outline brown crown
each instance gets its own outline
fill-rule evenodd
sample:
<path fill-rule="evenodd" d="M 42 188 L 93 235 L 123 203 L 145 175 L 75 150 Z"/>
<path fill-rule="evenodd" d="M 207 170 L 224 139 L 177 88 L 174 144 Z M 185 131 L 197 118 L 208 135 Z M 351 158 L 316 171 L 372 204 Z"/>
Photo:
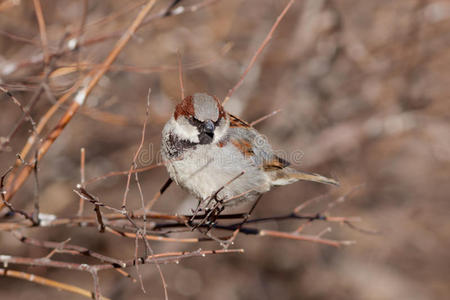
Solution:
<path fill-rule="evenodd" d="M 184 116 L 186 117 L 195 116 L 195 111 L 193 101 L 193 96 L 187 96 L 178 104 L 177 105 L 175 109 L 174 116 L 175 120 L 177 120 L 179 116 L 183 115 Z M 225 118 L 226 114 L 219 100 L 216 96 L 212 96 L 215 101 L 216 101 L 219 112 L 219 116 L 218 119 Z"/>

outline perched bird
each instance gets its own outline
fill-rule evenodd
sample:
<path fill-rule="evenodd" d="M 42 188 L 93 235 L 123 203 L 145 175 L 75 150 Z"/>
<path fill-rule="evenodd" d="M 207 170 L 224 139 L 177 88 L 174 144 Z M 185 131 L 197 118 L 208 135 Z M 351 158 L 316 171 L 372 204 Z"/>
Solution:
<path fill-rule="evenodd" d="M 247 123 L 226 112 L 217 98 L 203 93 L 197 93 L 192 96 L 188 96 L 177 105 L 172 117 L 166 124 L 162 132 L 162 157 L 172 180 L 195 196 L 201 203 L 219 201 L 225 206 L 229 206 L 252 201 L 275 186 L 291 184 L 299 180 L 305 180 L 328 184 L 338 185 L 338 181 L 319 175 L 302 172 L 290 167 L 290 163 L 274 154 L 273 149 L 264 136 Z"/>

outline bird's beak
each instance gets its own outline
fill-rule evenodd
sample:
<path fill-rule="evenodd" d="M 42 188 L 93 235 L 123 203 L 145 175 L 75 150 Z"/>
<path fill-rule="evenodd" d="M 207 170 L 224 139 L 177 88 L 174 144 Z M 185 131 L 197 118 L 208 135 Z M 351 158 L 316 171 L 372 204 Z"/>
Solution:
<path fill-rule="evenodd" d="M 210 133 L 208 134 L 214 133 L 215 126 L 213 122 L 210 120 L 206 120 L 204 123 L 204 129 L 205 133 Z"/>

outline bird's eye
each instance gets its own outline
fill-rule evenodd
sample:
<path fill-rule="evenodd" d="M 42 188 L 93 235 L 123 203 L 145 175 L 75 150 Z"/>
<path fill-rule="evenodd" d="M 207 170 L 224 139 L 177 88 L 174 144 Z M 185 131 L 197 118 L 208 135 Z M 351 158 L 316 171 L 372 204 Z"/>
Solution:
<path fill-rule="evenodd" d="M 223 119 L 219 116 L 218 118 L 214 123 L 214 124 L 217 128 L 220 124 L 220 121 Z"/>
<path fill-rule="evenodd" d="M 197 127 L 202 124 L 202 122 L 194 117 L 193 116 L 188 119 L 190 124 Z"/>

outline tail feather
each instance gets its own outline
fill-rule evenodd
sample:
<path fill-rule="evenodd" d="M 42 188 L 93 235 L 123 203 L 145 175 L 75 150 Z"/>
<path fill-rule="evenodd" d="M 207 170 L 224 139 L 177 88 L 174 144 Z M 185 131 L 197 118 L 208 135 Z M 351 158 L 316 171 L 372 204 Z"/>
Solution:
<path fill-rule="evenodd" d="M 337 186 L 341 185 L 339 183 L 339 182 L 331 178 L 326 177 L 318 174 L 302 172 L 298 171 L 295 173 L 289 175 L 299 180 L 311 181 L 325 184 L 329 184 Z"/>
<path fill-rule="evenodd" d="M 274 185 L 285 185 L 293 183 L 300 180 L 309 181 L 338 186 L 340 185 L 339 182 L 331 178 L 326 177 L 318 174 L 304 172 L 289 168 L 282 169 L 284 171 L 274 172 L 274 176 L 272 183 Z"/>

